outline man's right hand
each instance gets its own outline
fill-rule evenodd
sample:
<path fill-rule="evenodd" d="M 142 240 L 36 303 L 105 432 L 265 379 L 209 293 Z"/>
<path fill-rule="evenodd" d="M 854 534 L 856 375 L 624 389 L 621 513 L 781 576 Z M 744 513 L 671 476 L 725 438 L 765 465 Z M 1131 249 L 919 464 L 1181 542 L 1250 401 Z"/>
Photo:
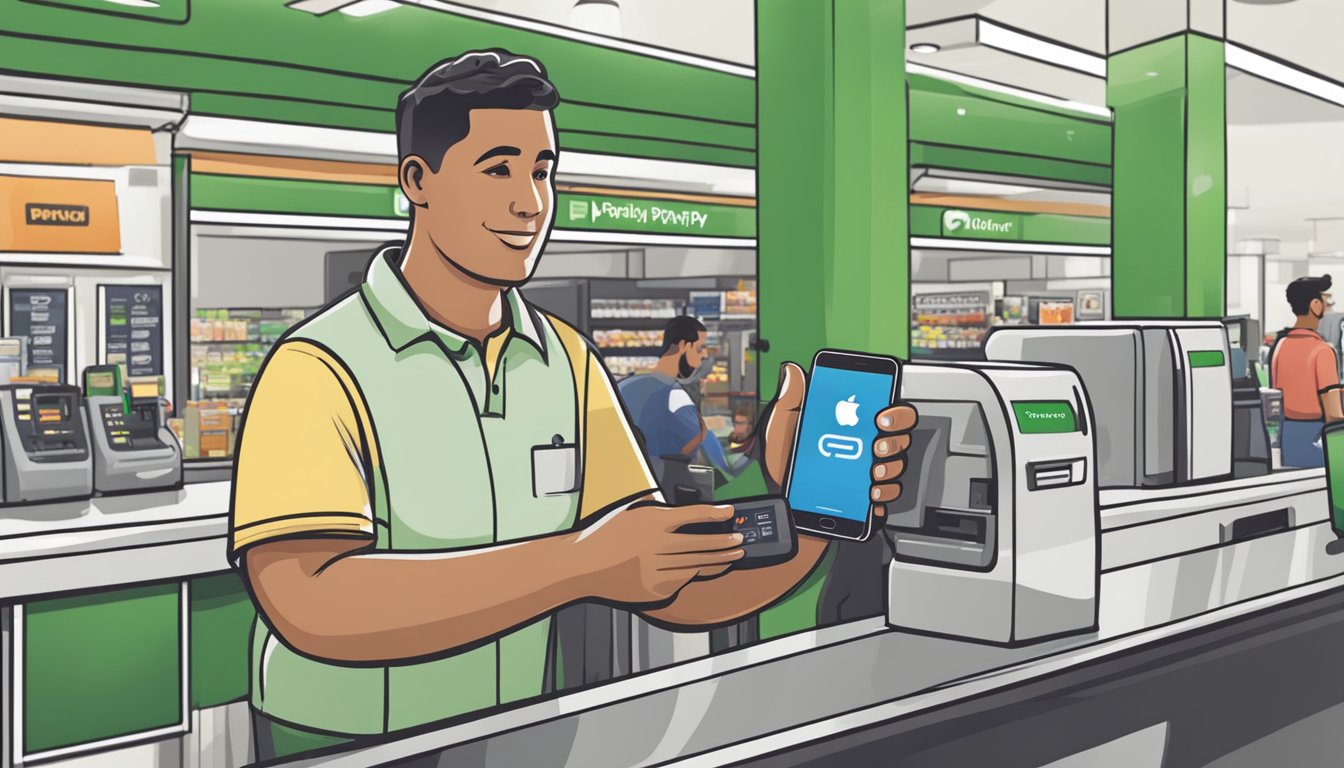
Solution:
<path fill-rule="evenodd" d="M 590 596 L 615 602 L 637 605 L 665 602 L 692 580 L 720 575 L 743 556 L 742 535 L 737 533 L 703 534 L 677 533 L 678 529 L 689 524 L 728 521 L 735 511 L 729 506 L 695 505 L 675 507 L 659 505 L 646 505 L 615 511 L 576 535 L 574 550 L 579 566 L 587 572 Z"/>

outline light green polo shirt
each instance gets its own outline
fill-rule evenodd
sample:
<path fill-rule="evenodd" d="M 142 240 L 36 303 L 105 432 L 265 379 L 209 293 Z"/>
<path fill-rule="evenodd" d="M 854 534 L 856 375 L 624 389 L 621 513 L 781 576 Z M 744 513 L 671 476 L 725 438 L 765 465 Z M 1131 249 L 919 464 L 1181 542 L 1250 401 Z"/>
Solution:
<path fill-rule="evenodd" d="M 656 487 L 607 372 L 592 348 L 574 329 L 528 305 L 517 290 L 507 290 L 507 327 L 484 348 L 430 321 L 413 298 L 396 263 L 399 249 L 386 249 L 374 259 L 360 291 L 327 308 L 292 331 L 276 346 L 255 382 L 240 434 L 231 515 L 231 557 L 240 558 L 247 547 L 279 537 L 350 536 L 366 538 L 377 551 L 440 550 L 473 547 L 566 531 L 579 520 L 653 493 Z M 254 630 L 251 703 L 276 720 L 339 734 L 375 734 L 430 722 L 541 694 L 550 620 L 547 616 L 474 649 L 429 660 L 386 665 L 352 666 L 303 656 L 272 631 L 262 617 Z M 416 584 L 407 588 L 436 591 L 471 588 L 460 584 Z M 537 577 L 544 580 L 546 563 L 537 563 Z M 332 611 L 349 609 L 336 600 Z"/>

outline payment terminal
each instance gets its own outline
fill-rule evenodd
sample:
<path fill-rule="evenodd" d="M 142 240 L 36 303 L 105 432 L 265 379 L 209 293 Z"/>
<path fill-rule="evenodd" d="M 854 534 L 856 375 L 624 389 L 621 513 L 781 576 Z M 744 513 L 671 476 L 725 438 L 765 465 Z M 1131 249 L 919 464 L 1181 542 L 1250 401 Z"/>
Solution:
<path fill-rule="evenodd" d="M 92 466 L 84 419 L 83 403 L 78 387 L 58 384 L 12 384 L 0 387 L 0 448 L 3 452 L 3 503 L 14 504 L 65 499 L 88 498 L 92 492 Z"/>
<path fill-rule="evenodd" d="M 160 400 L 160 387 L 157 379 L 131 379 L 127 388 L 122 385 L 119 366 L 93 366 L 85 370 L 84 378 L 94 459 L 94 489 L 101 494 L 179 487 L 182 480 L 182 456 L 180 444 L 167 426 Z"/>

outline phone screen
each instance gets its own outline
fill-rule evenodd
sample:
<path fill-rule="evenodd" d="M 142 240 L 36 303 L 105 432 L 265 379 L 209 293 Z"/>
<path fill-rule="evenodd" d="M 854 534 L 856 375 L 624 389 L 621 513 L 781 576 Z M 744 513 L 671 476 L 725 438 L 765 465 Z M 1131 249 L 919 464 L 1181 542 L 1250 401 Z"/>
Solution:
<path fill-rule="evenodd" d="M 877 434 L 876 415 L 891 404 L 894 381 L 892 374 L 818 366 L 814 367 L 803 412 L 789 486 L 788 504 L 794 509 L 860 522 L 866 521 L 871 505 L 869 494 L 873 459 L 870 451 Z"/>

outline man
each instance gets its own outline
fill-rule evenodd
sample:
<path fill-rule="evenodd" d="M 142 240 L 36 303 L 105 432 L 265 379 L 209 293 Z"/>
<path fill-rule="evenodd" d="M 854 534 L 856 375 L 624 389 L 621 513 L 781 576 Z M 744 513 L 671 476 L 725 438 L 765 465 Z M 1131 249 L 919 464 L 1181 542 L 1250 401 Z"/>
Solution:
<path fill-rule="evenodd" d="M 1280 430 L 1281 464 L 1286 467 L 1322 467 L 1325 463 L 1319 435 L 1325 423 L 1338 421 L 1344 417 L 1340 399 L 1339 365 L 1335 351 L 1319 334 L 1320 321 L 1333 302 L 1329 293 L 1332 283 L 1330 275 L 1295 279 L 1287 288 L 1286 297 L 1297 320 L 1294 325 L 1275 345 L 1271 360 L 1271 386 L 1282 391 L 1283 423 Z"/>
<path fill-rule="evenodd" d="M 755 439 L 754 427 L 750 413 L 746 410 L 740 408 L 734 411 L 732 431 L 730 435 L 730 452 L 737 454 L 750 454 L 753 450 Z"/>
<path fill-rule="evenodd" d="M 710 433 L 692 397 L 680 383 L 678 379 L 688 379 L 707 359 L 705 326 L 693 316 L 678 316 L 669 321 L 664 332 L 659 361 L 651 373 L 635 375 L 621 381 L 618 386 L 622 401 L 645 440 L 645 448 L 657 478 L 663 479 L 663 466 L 668 457 L 689 459 L 702 449 L 712 465 L 730 477 L 739 473 L 744 462 L 730 462 L 716 436 Z"/>
<path fill-rule="evenodd" d="M 598 356 L 576 331 L 530 306 L 517 290 L 532 276 L 552 225 L 558 152 L 552 114 L 559 98 L 539 62 L 500 51 L 470 53 L 432 68 L 400 98 L 397 110 L 400 186 L 413 208 L 405 244 L 377 253 L 360 288 L 291 331 L 274 349 L 254 385 L 242 430 L 233 486 L 230 555 L 240 569 L 261 617 L 253 635 L 251 694 L 260 757 L 273 757 L 406 728 L 535 696 L 544 690 L 550 614 L 566 605 L 589 599 L 635 611 L 667 625 L 714 625 L 760 610 L 803 579 L 823 554 L 826 542 L 806 537 L 793 561 L 772 568 L 723 574 L 742 551 L 737 534 L 680 535 L 683 524 L 729 519 L 727 507 L 664 507 Z M 880 412 L 872 497 L 878 509 L 895 498 L 914 411 L 900 406 Z M 782 477 L 805 388 L 801 370 L 787 366 L 769 435 L 771 475 Z"/>

